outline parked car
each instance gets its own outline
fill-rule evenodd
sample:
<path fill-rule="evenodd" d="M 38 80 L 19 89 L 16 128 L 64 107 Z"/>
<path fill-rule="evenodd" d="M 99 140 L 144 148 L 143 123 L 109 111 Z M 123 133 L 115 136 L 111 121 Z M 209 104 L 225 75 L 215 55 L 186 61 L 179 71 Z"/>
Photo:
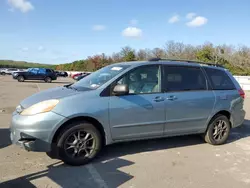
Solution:
<path fill-rule="evenodd" d="M 76 73 L 71 76 L 74 80 L 76 76 L 80 76 L 84 73 Z"/>
<path fill-rule="evenodd" d="M 74 79 L 75 80 L 79 81 L 80 80 L 85 77 L 91 74 L 92 73 L 85 73 L 78 76 L 75 76 Z"/>
<path fill-rule="evenodd" d="M 4 68 L 6 69 L 1 69 L 0 71 L 1 75 L 7 75 L 5 74 L 10 75 L 11 75 L 15 72 L 19 71 L 19 69 L 13 68 Z"/>
<path fill-rule="evenodd" d="M 66 72 L 59 71 L 55 71 L 58 77 L 68 77 L 68 73 Z"/>
<path fill-rule="evenodd" d="M 231 129 L 242 125 L 245 115 L 243 108 L 245 93 L 229 71 L 217 65 L 184 61 L 155 59 L 143 62 L 128 62 L 109 65 L 97 71 L 77 82 L 62 87 L 58 87 L 37 93 L 23 100 L 13 113 L 11 127 L 11 139 L 13 143 L 23 146 L 26 150 L 46 152 L 50 157 L 60 159 L 71 165 L 82 165 L 91 161 L 100 151 L 103 146 L 118 142 L 192 134 L 200 134 L 208 144 L 217 145 L 224 144 L 227 140 Z"/>
<path fill-rule="evenodd" d="M 31 68 L 26 71 L 22 72 L 17 72 L 13 73 L 13 79 L 16 79 L 20 82 L 24 82 L 26 80 L 44 80 L 44 81 L 49 83 L 53 81 L 51 80 L 56 80 L 57 78 L 57 76 L 53 69 L 37 68 Z"/>

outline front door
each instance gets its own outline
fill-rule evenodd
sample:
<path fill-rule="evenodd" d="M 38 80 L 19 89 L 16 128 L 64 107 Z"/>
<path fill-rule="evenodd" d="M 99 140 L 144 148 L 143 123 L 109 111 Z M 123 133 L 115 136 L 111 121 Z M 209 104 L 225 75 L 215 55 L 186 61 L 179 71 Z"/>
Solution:
<path fill-rule="evenodd" d="M 164 69 L 164 76 L 165 74 L 164 83 L 165 96 L 166 100 L 165 102 L 166 106 L 166 124 L 164 130 L 164 134 L 167 135 L 185 134 L 202 132 L 206 130 L 207 121 L 212 112 L 214 105 L 215 101 L 215 97 L 213 91 L 208 89 L 207 82 L 203 73 L 200 67 L 182 66 L 165 66 Z"/>
<path fill-rule="evenodd" d="M 163 130 L 166 118 L 165 117 L 165 108 L 164 93 L 161 92 L 161 65 L 145 65 L 147 66 L 142 66 L 131 71 L 117 81 L 117 84 L 128 84 L 129 88 L 129 94 L 124 96 L 110 96 L 109 106 L 110 124 L 112 136 L 113 140 L 126 139 L 145 138 L 150 137 L 163 136 Z"/>

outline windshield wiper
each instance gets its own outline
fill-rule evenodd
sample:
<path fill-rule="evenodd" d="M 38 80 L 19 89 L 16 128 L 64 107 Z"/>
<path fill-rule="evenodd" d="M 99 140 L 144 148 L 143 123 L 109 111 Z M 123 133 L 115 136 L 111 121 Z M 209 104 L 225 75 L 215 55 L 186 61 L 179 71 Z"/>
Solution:
<path fill-rule="evenodd" d="M 76 88 L 71 86 L 73 83 L 66 85 L 63 86 L 63 87 L 74 90 L 78 91 Z"/>

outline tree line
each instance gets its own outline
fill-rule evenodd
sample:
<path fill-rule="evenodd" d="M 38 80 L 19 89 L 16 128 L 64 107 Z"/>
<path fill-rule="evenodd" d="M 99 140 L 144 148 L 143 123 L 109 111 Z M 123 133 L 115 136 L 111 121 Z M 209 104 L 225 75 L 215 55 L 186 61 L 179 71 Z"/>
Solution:
<path fill-rule="evenodd" d="M 27 62 L 23 61 L 19 61 L 7 60 L 0 60 L 0 68 L 18 68 L 22 69 L 35 68 L 50 68 L 55 69 L 56 67 L 56 65 L 43 64 Z"/>
<path fill-rule="evenodd" d="M 94 71 L 99 69 L 107 65 L 118 62 L 131 61 L 140 61 L 147 60 L 153 58 L 160 58 L 186 60 L 190 60 L 208 62 L 216 63 L 222 65 L 226 68 L 230 70 L 234 75 L 250 75 L 250 47 L 242 45 L 237 46 L 222 44 L 224 45 L 215 45 L 209 42 L 207 42 L 201 45 L 197 45 L 185 44 L 181 42 L 169 41 L 159 48 L 147 49 L 149 48 L 136 50 L 128 46 L 121 48 L 121 50 L 110 55 L 105 54 L 103 53 L 90 56 L 85 59 L 75 61 L 71 63 L 62 64 L 58 65 L 40 64 L 36 63 L 30 63 L 22 61 L 0 60 L 0 68 L 7 67 L 24 68 L 38 67 L 50 68 L 63 71 Z"/>
<path fill-rule="evenodd" d="M 136 50 L 128 46 L 122 48 L 119 52 L 115 52 L 111 55 L 101 54 L 94 55 L 82 60 L 78 60 L 71 63 L 61 64 L 56 66 L 56 70 L 82 71 L 94 71 L 99 69 L 107 65 L 118 62 L 131 61 L 140 61 L 147 60 L 151 58 L 161 58 L 172 59 L 201 61 L 206 62 L 216 63 L 222 65 L 226 68 L 230 70 L 234 75 L 250 75 L 250 48 L 244 45 L 240 46 L 226 45 L 215 45 L 209 42 L 207 42 L 201 45 L 195 45 L 185 44 L 181 42 L 168 41 L 164 46 L 160 48 L 146 49 L 142 49 Z"/>

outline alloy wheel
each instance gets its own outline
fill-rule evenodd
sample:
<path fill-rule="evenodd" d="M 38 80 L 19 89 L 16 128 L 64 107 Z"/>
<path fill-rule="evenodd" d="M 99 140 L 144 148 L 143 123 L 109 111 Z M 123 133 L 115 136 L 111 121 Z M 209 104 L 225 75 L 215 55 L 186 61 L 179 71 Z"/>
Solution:
<path fill-rule="evenodd" d="M 226 135 L 228 131 L 228 127 L 225 121 L 223 120 L 219 120 L 215 122 L 213 130 L 213 136 L 214 140 L 218 141 L 223 139 L 225 135 Z"/>
<path fill-rule="evenodd" d="M 88 157 L 93 153 L 95 146 L 95 141 L 94 136 L 90 133 L 86 131 L 82 130 L 79 130 L 75 131 L 68 136 L 65 141 L 64 148 L 65 151 L 69 158 L 84 158 Z"/>

